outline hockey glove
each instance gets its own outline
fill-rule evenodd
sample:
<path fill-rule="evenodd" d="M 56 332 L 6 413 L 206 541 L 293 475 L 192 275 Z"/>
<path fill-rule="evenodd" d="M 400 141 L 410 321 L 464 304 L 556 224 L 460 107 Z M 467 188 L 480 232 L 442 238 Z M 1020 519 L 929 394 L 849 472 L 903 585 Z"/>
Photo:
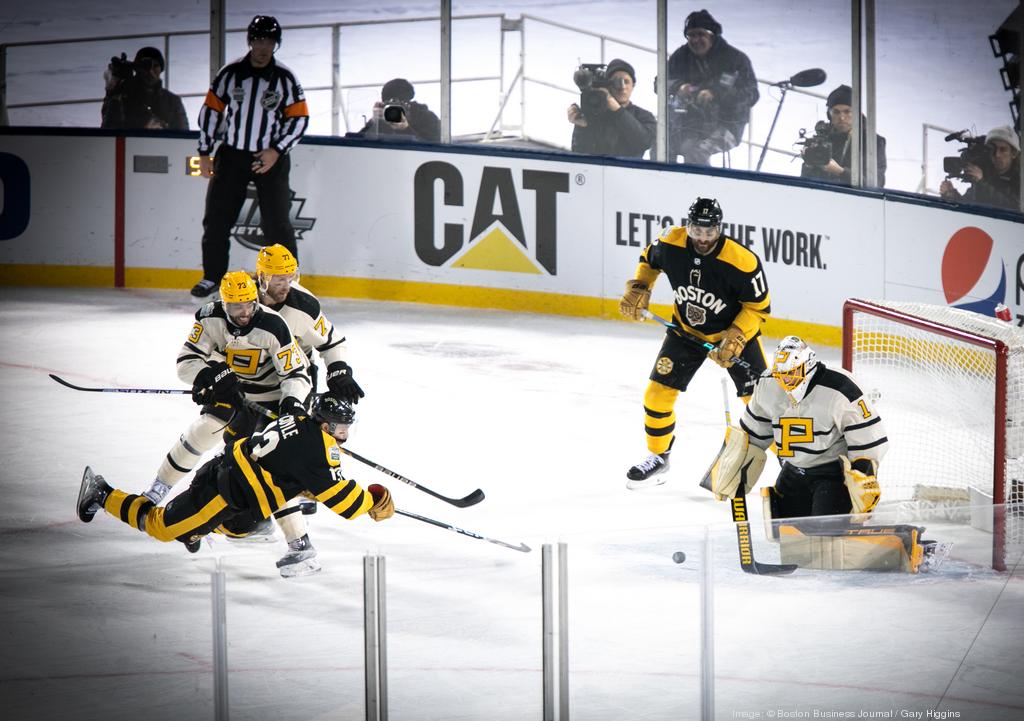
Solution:
<path fill-rule="evenodd" d="M 642 311 L 647 310 L 650 301 L 651 291 L 646 284 L 639 280 L 633 279 L 626 282 L 626 289 L 624 294 L 620 301 L 619 309 L 621 314 L 627 318 L 636 321 L 643 321 Z"/>
<path fill-rule="evenodd" d="M 289 396 L 282 399 L 279 404 L 279 415 L 307 416 L 308 412 L 303 403 L 293 397 Z"/>
<path fill-rule="evenodd" d="M 746 338 L 742 331 L 735 325 L 731 325 L 724 333 L 722 338 L 717 347 L 708 354 L 713 361 L 724 368 L 730 368 L 742 352 L 746 344 Z"/>
<path fill-rule="evenodd" d="M 880 498 L 880 487 L 876 476 L 867 474 L 852 467 L 851 463 L 846 456 L 840 456 L 843 466 L 846 486 L 852 502 L 852 512 L 857 514 L 870 513 L 878 503 Z"/>
<path fill-rule="evenodd" d="M 338 398 L 346 401 L 351 404 L 357 403 L 359 399 L 365 396 L 363 391 L 352 375 L 352 369 L 345 361 L 335 361 L 328 366 L 326 379 L 329 391 Z"/>
<path fill-rule="evenodd" d="M 394 515 L 395 509 L 390 492 L 387 488 L 379 484 L 372 484 L 367 489 L 376 503 L 369 509 L 368 514 L 374 521 L 381 521 L 390 518 Z"/>
<path fill-rule="evenodd" d="M 239 382 L 237 377 L 226 363 L 219 360 L 208 364 L 198 372 L 193 382 L 192 398 L 194 402 L 200 405 L 206 405 L 218 402 L 233 403 L 237 400 Z"/>

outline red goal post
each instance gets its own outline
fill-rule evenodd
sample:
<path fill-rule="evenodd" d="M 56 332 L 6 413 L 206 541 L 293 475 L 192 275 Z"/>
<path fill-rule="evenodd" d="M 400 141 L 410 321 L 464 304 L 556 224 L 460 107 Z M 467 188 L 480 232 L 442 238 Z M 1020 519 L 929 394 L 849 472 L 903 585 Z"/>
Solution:
<path fill-rule="evenodd" d="M 876 400 L 890 440 L 890 450 L 878 469 L 883 502 L 909 501 L 971 505 L 992 499 L 993 567 L 1005 571 L 1007 545 L 1024 542 L 1024 331 L 996 318 L 946 306 L 883 300 L 848 299 L 843 306 L 843 366 L 854 374 L 863 391 Z"/>

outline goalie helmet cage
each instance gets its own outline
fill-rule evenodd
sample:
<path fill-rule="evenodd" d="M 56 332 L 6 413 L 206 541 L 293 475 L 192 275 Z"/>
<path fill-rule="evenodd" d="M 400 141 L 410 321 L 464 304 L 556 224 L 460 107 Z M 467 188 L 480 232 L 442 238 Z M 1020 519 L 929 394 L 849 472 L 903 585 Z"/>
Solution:
<path fill-rule="evenodd" d="M 851 299 L 843 304 L 843 367 L 854 373 L 863 392 L 876 401 L 892 445 L 878 471 L 883 502 L 911 501 L 955 504 L 978 503 L 978 492 L 992 498 L 992 567 L 1005 571 L 1007 545 L 1024 543 L 1024 332 L 1006 322 L 961 309 L 921 303 Z"/>

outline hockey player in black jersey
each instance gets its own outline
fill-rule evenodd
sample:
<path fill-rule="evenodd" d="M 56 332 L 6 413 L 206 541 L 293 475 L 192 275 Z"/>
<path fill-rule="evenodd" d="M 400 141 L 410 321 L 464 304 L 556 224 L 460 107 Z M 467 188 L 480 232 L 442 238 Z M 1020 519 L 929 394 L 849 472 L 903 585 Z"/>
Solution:
<path fill-rule="evenodd" d="M 644 395 L 645 428 L 649 456 L 627 471 L 627 488 L 634 489 L 663 484 L 676 422 L 674 408 L 679 392 L 684 390 L 707 356 L 729 372 L 740 398 L 749 399 L 757 375 L 767 368 L 760 340 L 760 327 L 770 311 L 770 297 L 763 266 L 756 254 L 721 233 L 722 211 L 716 199 L 698 198 L 690 207 L 686 227 L 669 227 L 642 253 L 633 279 L 627 281 L 619 312 L 628 318 L 640 322 L 649 305 L 652 287 L 660 274 L 666 273 L 674 294 L 673 320 L 677 327 L 668 329 Z M 701 343 L 716 344 L 714 351 L 706 352 Z M 750 370 L 735 363 L 736 358 L 744 359 Z"/>
<path fill-rule="evenodd" d="M 101 507 L 110 515 L 160 541 L 181 541 L 194 553 L 205 534 L 230 529 L 231 525 L 249 523 L 252 518 L 265 519 L 298 494 L 311 496 L 342 517 L 351 520 L 365 513 L 378 522 L 394 515 L 394 505 L 387 487 L 375 484 L 365 488 L 343 476 L 340 466 L 341 452 L 339 444 L 345 442 L 356 415 L 349 404 L 326 394 L 314 397 L 311 412 L 283 415 L 253 436 L 237 440 L 221 454 L 202 465 L 188 489 L 171 500 L 166 507 L 158 507 L 144 495 L 135 495 L 112 487 L 86 467 L 78 498 L 77 513 L 82 522 L 90 522 Z"/>

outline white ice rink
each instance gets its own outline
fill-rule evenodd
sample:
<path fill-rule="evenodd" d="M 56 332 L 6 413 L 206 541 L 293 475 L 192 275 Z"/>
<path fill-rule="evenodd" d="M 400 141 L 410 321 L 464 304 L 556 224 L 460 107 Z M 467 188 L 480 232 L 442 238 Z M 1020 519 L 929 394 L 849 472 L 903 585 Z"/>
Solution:
<path fill-rule="evenodd" d="M 0 717 L 6 721 L 213 718 L 210 572 L 219 557 L 227 573 L 230 717 L 241 719 L 355 719 L 363 716 L 362 559 L 367 552 L 384 554 L 387 565 L 389 706 L 392 719 L 541 719 L 541 544 L 568 543 L 571 707 L 573 719 L 699 719 L 700 586 L 704 524 L 714 544 L 715 704 L 718 719 L 771 718 L 768 713 L 894 714 L 875 718 L 926 718 L 929 710 L 969 721 L 1024 718 L 1024 588 L 1020 571 L 1000 575 L 985 567 L 985 540 L 960 527 L 927 524 L 934 534 L 957 541 L 952 559 L 935 575 L 798 572 L 787 578 L 761 578 L 740 573 L 730 512 L 696 485 L 723 436 L 719 369 L 708 362 L 678 404 L 678 436 L 666 485 L 639 493 L 624 489 L 624 470 L 645 456 L 641 396 L 663 332 L 653 325 L 326 298 L 324 308 L 349 339 L 351 364 L 366 393 L 351 449 L 442 493 L 459 497 L 480 486 L 488 498 L 475 508 L 456 509 L 346 458 L 347 473 L 364 483 L 385 482 L 399 507 L 535 550 L 526 555 L 404 518 L 345 521 L 323 510 L 310 518 L 310 532 L 325 570 L 314 577 L 285 581 L 273 566 L 285 544 L 239 546 L 216 540 L 193 557 L 179 543 L 161 544 L 102 514 L 89 526 L 76 520 L 74 505 L 82 470 L 87 463 L 117 486 L 136 492 L 147 486 L 163 455 L 198 411 L 187 396 L 84 393 L 58 386 L 48 372 L 85 386 L 180 387 L 173 364 L 195 310 L 182 291 L 0 289 L 2 391 L 7 410 L 0 468 L 4 502 L 0 509 Z M 777 553 L 754 522 L 754 552 L 765 561 Z M 821 348 L 825 362 L 837 362 L 837 349 Z M 669 560 L 675 549 L 688 553 L 682 566 Z M 757 494 L 750 495 L 752 515 L 759 521 Z M 760 484 L 775 477 L 771 461 Z"/>

